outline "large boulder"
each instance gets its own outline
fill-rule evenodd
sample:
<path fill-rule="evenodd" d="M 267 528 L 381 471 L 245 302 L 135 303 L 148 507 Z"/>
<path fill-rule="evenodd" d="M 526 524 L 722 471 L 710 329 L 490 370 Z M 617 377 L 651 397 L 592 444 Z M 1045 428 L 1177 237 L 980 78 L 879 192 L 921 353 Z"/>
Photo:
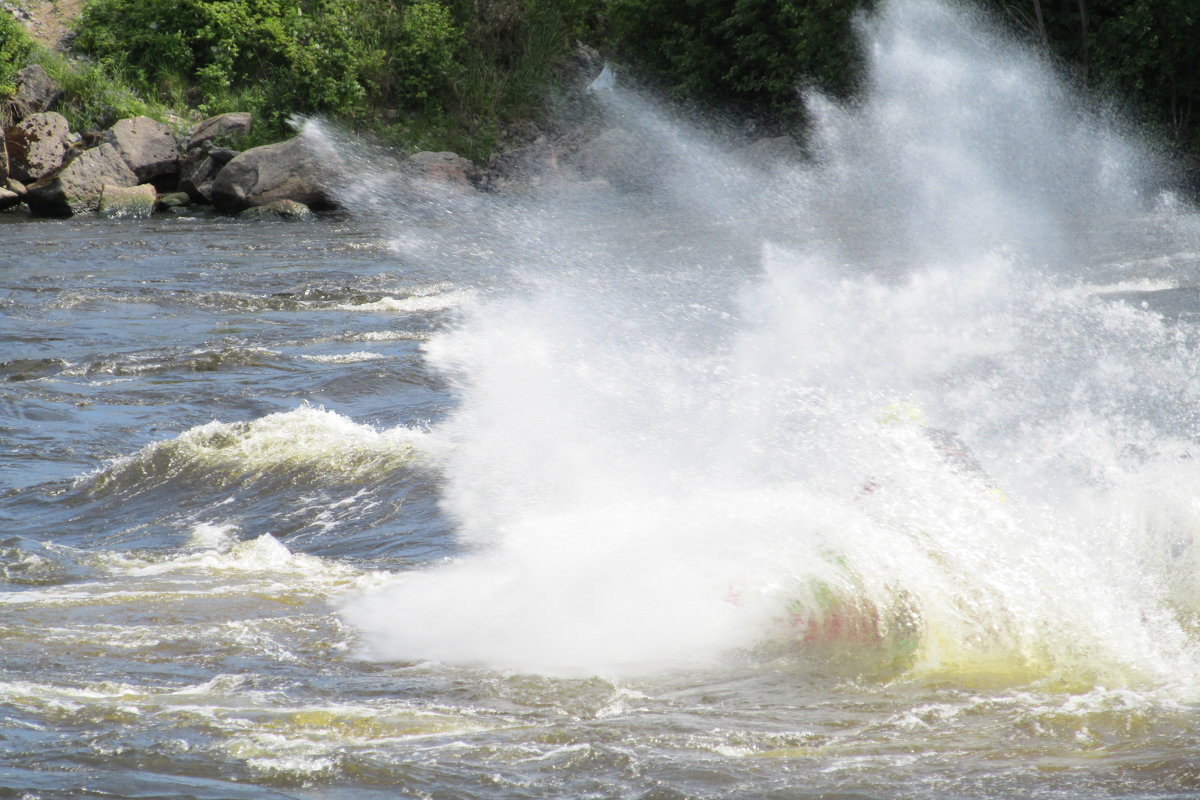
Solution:
<path fill-rule="evenodd" d="M 70 132 L 66 118 L 55 112 L 34 113 L 8 129 L 5 135 L 5 144 L 9 160 L 9 169 L 11 176 L 25 183 L 34 182 L 58 169 L 63 163 L 69 146 Z"/>
<path fill-rule="evenodd" d="M 212 186 L 210 199 L 219 210 L 236 213 L 246 208 L 284 199 L 297 201 L 315 209 L 331 208 L 336 206 L 329 188 L 333 182 L 333 171 L 328 160 L 333 153 L 320 153 L 302 136 L 282 142 L 253 148 L 238 155 L 221 169 Z"/>
<path fill-rule="evenodd" d="M 38 216 L 67 216 L 97 210 L 105 185 L 133 187 L 138 184 L 137 178 L 113 146 L 106 142 L 97 147 L 83 152 L 58 171 L 41 179 L 27 189 L 25 200 L 31 211 Z"/>
<path fill-rule="evenodd" d="M 169 127 L 148 117 L 139 117 L 120 120 L 103 134 L 102 141 L 114 147 L 141 182 L 150 183 L 160 189 L 173 189 L 178 182 L 180 161 L 178 146 L 173 133 Z"/>
<path fill-rule="evenodd" d="M 186 147 L 189 151 L 207 144 L 220 145 L 227 145 L 236 143 L 237 139 L 249 133 L 252 121 L 252 115 L 248 112 L 230 112 L 206 119 L 197 125 L 187 143 Z"/>
<path fill-rule="evenodd" d="M 177 188 L 190 196 L 193 202 L 204 203 L 211 203 L 211 191 L 217 175 L 223 167 L 239 154 L 239 152 L 212 146 L 209 141 L 201 146 L 189 150 L 181 161 L 180 176 Z"/>
<path fill-rule="evenodd" d="M 140 184 L 132 187 L 108 185 L 103 186 L 97 211 L 102 216 L 118 218 L 146 218 L 151 216 L 156 207 L 157 193 L 152 184 Z"/>

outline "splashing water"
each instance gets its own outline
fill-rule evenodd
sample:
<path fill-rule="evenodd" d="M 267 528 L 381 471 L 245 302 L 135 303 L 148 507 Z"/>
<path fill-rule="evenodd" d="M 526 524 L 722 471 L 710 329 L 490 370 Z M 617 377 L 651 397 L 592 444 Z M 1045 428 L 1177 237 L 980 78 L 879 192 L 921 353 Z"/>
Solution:
<path fill-rule="evenodd" d="M 1188 686 L 1196 677 L 1198 465 L 1191 456 L 1199 426 L 1196 330 L 1155 306 L 1196 262 L 1184 247 L 1188 217 L 1163 205 L 1152 189 L 1163 167 L 1110 121 L 1086 110 L 1046 64 L 962 9 L 930 0 L 893 0 L 859 25 L 869 69 L 865 96 L 851 107 L 809 96 L 814 128 L 810 161 L 748 164 L 619 88 L 598 94 L 614 121 L 632 131 L 660 169 L 650 194 L 624 195 L 605 188 L 504 209 L 470 209 L 495 225 L 485 260 L 515 265 L 520 290 L 487 293 L 468 304 L 462 324 L 427 343 L 426 356 L 457 383 L 462 406 L 438 433 L 452 445 L 444 460 L 445 502 L 471 552 L 346 604 L 374 658 L 476 661 L 539 671 L 595 672 L 702 663 L 748 648 L 835 655 L 954 679 Z M 1138 256 L 1152 240 L 1156 261 Z"/>

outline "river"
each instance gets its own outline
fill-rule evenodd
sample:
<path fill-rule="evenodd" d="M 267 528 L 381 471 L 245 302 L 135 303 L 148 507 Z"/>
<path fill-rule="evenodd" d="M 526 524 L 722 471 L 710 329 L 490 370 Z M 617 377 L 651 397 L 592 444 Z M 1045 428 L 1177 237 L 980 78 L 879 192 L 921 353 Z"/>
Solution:
<path fill-rule="evenodd" d="M 891 0 L 860 27 L 871 70 L 862 100 L 850 106 L 808 95 L 815 133 L 806 160 L 738 156 L 718 134 L 689 126 L 621 88 L 596 99 L 610 119 L 644 143 L 654 175 L 632 194 L 600 183 L 554 185 L 515 196 L 432 189 L 415 199 L 394 189 L 392 159 L 314 120 L 302 134 L 337 146 L 355 165 L 345 211 L 307 223 L 246 223 L 194 210 L 142 220 L 0 218 L 0 796 L 23 798 L 635 798 L 1186 797 L 1200 787 L 1200 409 L 1200 215 L 1162 186 L 1171 169 L 1123 125 L 1086 109 L 1046 64 L 960 8 L 928 0 Z"/>

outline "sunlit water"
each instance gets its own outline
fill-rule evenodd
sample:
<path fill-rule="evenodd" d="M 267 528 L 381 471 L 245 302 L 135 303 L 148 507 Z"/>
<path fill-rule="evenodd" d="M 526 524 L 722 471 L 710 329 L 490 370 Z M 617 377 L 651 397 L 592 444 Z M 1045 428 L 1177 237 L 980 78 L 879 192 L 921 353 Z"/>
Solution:
<path fill-rule="evenodd" d="M 808 97 L 817 128 L 808 162 L 749 162 L 619 89 L 596 98 L 610 118 L 644 142 L 652 171 L 632 195 L 597 183 L 487 198 L 429 186 L 416 200 L 390 189 L 391 161 L 348 140 L 350 214 L 306 224 L 244 224 L 216 217 L 2 222 L 0 280 L 0 788 L 10 797 L 570 798 L 1192 796 L 1200 785 L 1200 545 L 1198 216 L 1160 188 L 1171 171 L 1106 118 L 1090 113 L 1038 62 L 968 15 L 932 2 L 892 2 L 861 29 L 873 71 L 864 101 L 850 108 Z M 340 135 L 313 123 L 304 132 L 320 148 Z"/>

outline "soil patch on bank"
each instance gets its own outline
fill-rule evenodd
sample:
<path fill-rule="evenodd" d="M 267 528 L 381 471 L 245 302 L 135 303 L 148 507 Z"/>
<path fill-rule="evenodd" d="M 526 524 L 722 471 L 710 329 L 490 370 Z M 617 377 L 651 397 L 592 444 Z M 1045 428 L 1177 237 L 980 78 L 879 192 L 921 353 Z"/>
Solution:
<path fill-rule="evenodd" d="M 73 22 L 81 13 L 86 0 L 1 0 L 0 7 L 14 14 L 26 27 L 33 38 L 43 45 L 59 51 L 63 50 L 72 32 Z"/>

